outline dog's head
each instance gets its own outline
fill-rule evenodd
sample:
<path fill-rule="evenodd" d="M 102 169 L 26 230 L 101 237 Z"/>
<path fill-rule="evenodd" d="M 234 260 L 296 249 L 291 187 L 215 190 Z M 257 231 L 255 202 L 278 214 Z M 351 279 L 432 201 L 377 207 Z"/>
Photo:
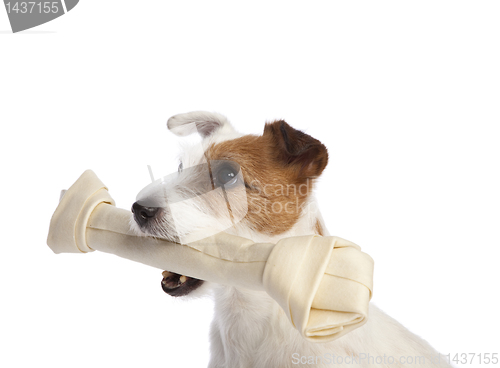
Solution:
<path fill-rule="evenodd" d="M 321 142 L 302 132 L 293 128 L 281 120 L 265 124 L 263 135 L 243 135 L 235 131 L 225 117 L 219 114 L 204 112 L 193 112 L 174 116 L 169 119 L 167 126 L 175 134 L 183 137 L 196 132 L 202 136 L 201 144 L 186 148 L 182 154 L 178 172 L 156 182 L 145 188 L 139 195 L 132 208 L 136 229 L 145 234 L 165 238 L 176 242 L 187 243 L 221 231 L 225 231 L 250 237 L 254 234 L 264 234 L 268 236 L 279 236 L 292 228 L 306 210 L 305 205 L 312 191 L 314 180 L 322 173 L 328 162 L 328 151 Z"/>

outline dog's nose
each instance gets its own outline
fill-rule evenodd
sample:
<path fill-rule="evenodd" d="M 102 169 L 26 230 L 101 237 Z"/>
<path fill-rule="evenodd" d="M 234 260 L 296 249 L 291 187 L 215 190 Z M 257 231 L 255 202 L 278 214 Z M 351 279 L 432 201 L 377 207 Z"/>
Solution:
<path fill-rule="evenodd" d="M 136 221 L 139 225 L 144 226 L 148 221 L 156 216 L 160 208 L 158 207 L 149 207 L 143 206 L 136 202 L 132 205 L 132 207 L 131 211 L 134 213 L 134 217 Z"/>

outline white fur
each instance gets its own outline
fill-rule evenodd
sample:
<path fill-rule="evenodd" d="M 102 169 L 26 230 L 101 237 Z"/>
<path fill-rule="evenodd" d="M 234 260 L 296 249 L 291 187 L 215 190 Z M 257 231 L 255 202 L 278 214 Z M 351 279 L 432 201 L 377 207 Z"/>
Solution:
<path fill-rule="evenodd" d="M 370 315 L 366 324 L 343 337 L 330 343 L 313 343 L 305 340 L 291 324 L 278 304 L 264 292 L 206 283 L 190 295 L 197 296 L 209 290 L 213 292 L 215 303 L 215 312 L 210 333 L 211 356 L 209 368 L 235 368 L 252 367 L 261 368 L 296 367 L 345 367 L 450 367 L 441 356 L 440 362 L 431 363 L 431 359 L 437 359 L 438 353 L 426 342 L 410 332 L 400 324 L 373 305 L 370 306 Z M 179 135 L 186 135 L 196 131 L 190 123 L 195 123 L 203 138 L 202 146 L 186 150 L 181 157 L 185 166 L 193 166 L 204 161 L 203 150 L 213 143 L 220 142 L 242 136 L 229 123 L 222 115 L 203 112 L 196 112 L 173 116 L 167 125 Z M 240 223 L 225 232 L 247 237 L 257 242 L 274 242 L 280 238 L 314 233 L 316 219 L 322 220 L 315 199 L 311 196 L 306 210 L 293 228 L 278 237 L 273 237 L 254 231 Z M 204 210 L 191 205 L 185 207 L 185 214 L 186 227 L 192 226 L 198 229 L 215 225 Z M 417 357 L 425 357 L 425 363 L 402 364 L 399 359 L 416 361 Z M 342 362 L 329 363 L 325 360 L 335 356 L 350 360 Z M 391 362 L 391 356 L 394 360 L 394 364 L 386 364 Z M 312 364 L 301 364 L 313 360 Z M 326 233 L 324 222 L 322 226 Z M 379 361 L 385 357 L 385 361 Z"/>

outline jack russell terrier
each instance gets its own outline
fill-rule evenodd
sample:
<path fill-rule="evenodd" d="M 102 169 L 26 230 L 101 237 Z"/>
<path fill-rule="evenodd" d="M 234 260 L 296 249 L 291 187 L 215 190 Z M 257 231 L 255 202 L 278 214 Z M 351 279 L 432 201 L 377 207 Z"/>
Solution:
<path fill-rule="evenodd" d="M 137 233 L 189 242 L 194 234 L 221 231 L 251 239 L 256 242 L 276 242 L 282 238 L 312 234 L 329 235 L 317 206 L 313 191 L 315 181 L 322 173 L 328 162 L 328 151 L 320 141 L 292 127 L 282 120 L 266 124 L 262 135 L 244 135 L 237 132 L 223 115 L 199 111 L 172 116 L 166 125 L 176 135 L 185 136 L 197 131 L 202 137 L 201 145 L 186 148 L 181 155 L 178 176 L 161 189 L 166 197 L 176 202 L 176 214 L 162 201 L 145 205 L 137 202 L 133 204 L 134 220 L 132 226 Z M 211 356 L 208 368 L 234 368 L 337 367 L 450 367 L 443 356 L 439 355 L 427 342 L 415 335 L 375 306 L 371 304 L 368 323 L 333 342 L 317 343 L 306 341 L 291 324 L 278 304 L 264 292 L 220 285 L 215 285 L 193 278 L 164 271 L 162 289 L 171 296 L 199 295 L 212 291 L 215 302 L 215 311 L 210 333 Z M 210 181 L 228 185 L 241 185 L 246 196 L 232 200 L 240 203 L 245 212 L 229 225 L 220 219 L 220 213 L 228 210 L 212 205 L 197 194 L 207 190 L 189 169 L 217 161 L 217 168 L 211 168 Z M 191 199 L 183 205 L 182 199 L 187 196 Z"/>

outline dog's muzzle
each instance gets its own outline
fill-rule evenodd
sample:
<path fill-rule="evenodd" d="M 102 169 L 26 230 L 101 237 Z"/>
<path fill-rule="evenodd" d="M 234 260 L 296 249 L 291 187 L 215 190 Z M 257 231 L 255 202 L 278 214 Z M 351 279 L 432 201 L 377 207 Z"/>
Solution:
<path fill-rule="evenodd" d="M 177 297 L 185 296 L 195 290 L 205 281 L 194 278 L 174 273 L 167 271 L 163 271 L 163 279 L 161 285 L 164 292 L 172 296 Z M 141 228 L 145 228 L 150 222 L 154 221 L 156 217 L 161 216 L 161 207 L 150 207 L 142 205 L 137 202 L 135 202 L 132 206 L 131 210 L 134 215 L 134 219 Z"/>

